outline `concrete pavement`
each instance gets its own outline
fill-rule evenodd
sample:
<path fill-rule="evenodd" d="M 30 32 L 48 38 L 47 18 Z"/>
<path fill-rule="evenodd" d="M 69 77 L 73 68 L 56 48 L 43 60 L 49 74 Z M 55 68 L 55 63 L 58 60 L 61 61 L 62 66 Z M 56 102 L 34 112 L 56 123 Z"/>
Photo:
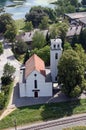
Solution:
<path fill-rule="evenodd" d="M 2 55 L 0 55 L 0 79 L 3 73 L 3 70 L 4 66 L 6 63 L 10 63 L 10 65 L 13 65 L 16 69 L 15 76 L 18 77 L 19 77 L 19 73 L 20 67 L 21 66 L 20 62 L 17 61 L 14 56 L 12 50 L 11 52 L 11 47 L 7 44 L 9 43 L 4 43 L 4 51 Z"/>

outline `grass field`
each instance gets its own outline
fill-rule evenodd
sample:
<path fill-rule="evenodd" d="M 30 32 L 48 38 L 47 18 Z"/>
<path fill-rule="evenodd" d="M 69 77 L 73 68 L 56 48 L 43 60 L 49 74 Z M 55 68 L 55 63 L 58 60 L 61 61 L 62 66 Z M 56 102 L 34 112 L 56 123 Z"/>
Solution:
<path fill-rule="evenodd" d="M 17 122 L 17 125 L 21 125 L 29 123 L 31 123 L 39 121 L 43 121 L 47 120 L 56 119 L 64 117 L 74 115 L 72 114 L 76 114 L 85 113 L 86 111 L 86 100 L 84 99 L 75 101 L 68 102 L 64 102 L 51 104 L 37 105 L 25 107 L 20 108 L 16 109 L 16 110 L 6 117 L 1 121 L 0 122 L 0 130 L 2 130 L 4 128 L 12 127 L 14 126 L 13 121 L 15 118 Z"/>
<path fill-rule="evenodd" d="M 86 126 L 76 126 L 78 127 L 66 128 L 62 130 L 86 130 Z"/>

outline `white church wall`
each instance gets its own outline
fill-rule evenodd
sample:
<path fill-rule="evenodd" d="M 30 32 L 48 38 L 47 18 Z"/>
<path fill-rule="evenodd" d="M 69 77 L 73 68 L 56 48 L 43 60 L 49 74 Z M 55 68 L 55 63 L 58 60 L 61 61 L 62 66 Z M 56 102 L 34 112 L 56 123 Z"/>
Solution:
<path fill-rule="evenodd" d="M 33 71 L 28 77 L 26 81 L 27 91 L 26 95 L 29 97 L 34 97 L 34 90 L 40 90 L 43 86 L 44 88 L 45 77 L 37 71 Z M 37 80 L 37 88 L 35 88 L 34 84 L 34 80 Z M 35 77 L 35 75 L 36 75 L 36 76 Z"/>
<path fill-rule="evenodd" d="M 52 83 L 46 83 L 45 80 L 45 76 L 44 76 L 37 71 L 33 71 L 28 77 L 26 81 L 26 88 L 27 92 L 26 90 L 26 96 L 29 97 L 34 97 L 34 91 L 36 91 L 37 89 L 38 93 L 38 97 L 41 97 L 52 96 Z M 34 84 L 34 80 L 37 80 L 37 88 L 35 88 Z"/>
<path fill-rule="evenodd" d="M 20 83 L 19 86 L 20 97 L 25 97 L 26 96 L 25 87 L 25 83 Z"/>

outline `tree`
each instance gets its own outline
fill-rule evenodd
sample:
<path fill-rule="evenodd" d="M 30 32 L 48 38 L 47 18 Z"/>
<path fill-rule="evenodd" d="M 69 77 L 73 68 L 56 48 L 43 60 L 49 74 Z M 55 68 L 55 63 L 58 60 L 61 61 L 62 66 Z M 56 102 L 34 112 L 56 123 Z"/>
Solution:
<path fill-rule="evenodd" d="M 49 18 L 45 16 L 44 18 L 43 16 L 43 20 L 42 18 L 40 25 L 39 23 L 39 28 L 43 30 L 46 29 L 48 29 L 49 25 L 48 23 L 49 19 Z"/>
<path fill-rule="evenodd" d="M 8 63 L 6 63 L 4 67 L 4 71 L 3 76 L 6 77 L 12 77 L 15 72 L 15 68 L 11 65 Z"/>
<path fill-rule="evenodd" d="M 76 7 L 78 6 L 78 0 L 70 0 L 70 4 Z"/>
<path fill-rule="evenodd" d="M 54 10 L 50 8 L 39 6 L 35 6 L 31 8 L 29 12 L 30 13 L 28 13 L 25 15 L 26 21 L 32 21 L 32 23 L 34 27 L 38 27 L 41 22 L 44 16 L 45 18 L 45 16 L 49 17 L 49 19 L 53 22 L 55 22 L 56 18 L 56 14 Z"/>
<path fill-rule="evenodd" d="M 25 15 L 26 21 L 32 21 L 32 23 L 34 27 L 38 27 L 41 22 L 41 20 L 42 20 L 44 16 L 48 16 L 46 14 L 40 6 L 36 6 L 38 7 L 32 7 L 30 11 L 30 12 Z"/>
<path fill-rule="evenodd" d="M 75 8 L 77 5 L 77 0 L 73 1 L 75 0 L 57 0 L 59 1 L 55 2 L 55 8 L 57 16 L 63 16 L 65 12 L 66 13 L 72 13 L 76 11 Z"/>
<path fill-rule="evenodd" d="M 14 24 L 14 20 L 12 18 L 10 14 L 6 13 L 2 14 L 0 16 L 0 33 L 5 33 L 5 32 L 7 29 L 7 25 L 11 25 Z"/>
<path fill-rule="evenodd" d="M 80 57 L 76 51 L 72 50 L 68 49 L 70 50 L 66 50 L 64 51 L 62 56 L 59 62 L 58 69 L 58 82 L 62 84 L 62 91 L 67 95 L 72 97 L 76 97 L 79 96 L 83 89 L 82 84 L 84 80 L 84 75 L 85 69 L 83 65 L 82 64 L 82 59 L 80 59 Z"/>
<path fill-rule="evenodd" d="M 3 74 L 2 78 L 1 78 L 3 86 L 4 85 L 10 84 L 11 80 L 12 82 L 12 77 L 15 72 L 15 68 L 8 63 L 6 63 L 4 67 Z"/>
<path fill-rule="evenodd" d="M 86 0 L 83 0 L 81 1 L 82 5 L 86 5 Z"/>
<path fill-rule="evenodd" d="M 15 50 L 15 51 L 17 54 L 21 54 L 25 53 L 28 49 L 28 47 L 26 43 L 24 41 L 20 40 L 16 42 L 14 46 Z"/>
<path fill-rule="evenodd" d="M 67 50 L 72 49 L 71 44 L 67 42 L 64 44 L 64 50 Z"/>
<path fill-rule="evenodd" d="M 80 42 L 82 46 L 86 51 L 86 28 L 84 29 L 82 29 L 79 36 L 79 44 Z"/>
<path fill-rule="evenodd" d="M 72 39 L 72 47 L 74 47 L 77 42 L 78 44 L 78 38 L 76 34 L 75 34 Z"/>
<path fill-rule="evenodd" d="M 4 96 L 5 96 L 3 92 L 1 93 L 0 94 L 0 110 L 4 108 L 5 104 L 5 100 Z"/>
<path fill-rule="evenodd" d="M 64 44 L 66 36 L 66 33 L 68 30 L 69 25 L 68 27 L 69 24 L 68 21 L 64 21 L 63 23 L 59 23 L 57 27 L 58 29 L 58 33 L 60 37 L 62 40 L 63 44 Z"/>
<path fill-rule="evenodd" d="M 25 62 L 29 59 L 30 55 L 30 50 L 27 50 L 26 54 L 25 54 L 23 63 L 25 64 Z"/>
<path fill-rule="evenodd" d="M 43 58 L 43 60 L 48 67 L 50 64 L 50 47 L 48 45 L 40 49 L 35 48 L 35 49 L 30 52 L 30 55 L 37 54 L 42 60 Z"/>
<path fill-rule="evenodd" d="M 0 43 L 0 56 L 3 52 L 3 46 L 1 42 Z"/>
<path fill-rule="evenodd" d="M 63 45 L 64 44 L 66 36 L 66 33 L 68 29 L 68 22 L 67 21 L 63 21 L 65 22 L 54 24 L 55 25 L 51 26 L 50 31 L 51 38 L 55 38 L 59 36 L 62 40 L 63 41 Z"/>
<path fill-rule="evenodd" d="M 11 42 L 13 42 L 15 39 L 17 32 L 17 30 L 15 24 L 11 24 L 6 26 L 6 30 L 4 34 L 4 37 L 10 41 Z"/>
<path fill-rule="evenodd" d="M 33 40 L 32 45 L 33 50 L 34 48 L 38 48 L 39 49 L 45 46 L 46 44 L 45 35 L 44 37 L 43 33 L 36 31 L 32 39 Z"/>
<path fill-rule="evenodd" d="M 26 31 L 30 31 L 33 30 L 33 26 L 31 20 L 30 22 L 26 21 L 28 22 L 25 22 L 25 29 Z"/>

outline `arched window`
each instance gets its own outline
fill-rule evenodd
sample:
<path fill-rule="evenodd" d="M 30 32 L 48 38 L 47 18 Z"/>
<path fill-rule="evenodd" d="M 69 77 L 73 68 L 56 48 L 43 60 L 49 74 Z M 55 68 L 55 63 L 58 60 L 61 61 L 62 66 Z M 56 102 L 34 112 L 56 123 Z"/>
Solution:
<path fill-rule="evenodd" d="M 34 80 L 34 88 L 37 88 L 37 80 Z"/>
<path fill-rule="evenodd" d="M 54 48 L 55 50 L 56 46 L 54 43 Z"/>
<path fill-rule="evenodd" d="M 58 59 L 58 53 L 55 54 L 55 59 Z"/>
<path fill-rule="evenodd" d="M 59 48 L 59 46 L 60 48 L 59 43 L 57 47 Z"/>

